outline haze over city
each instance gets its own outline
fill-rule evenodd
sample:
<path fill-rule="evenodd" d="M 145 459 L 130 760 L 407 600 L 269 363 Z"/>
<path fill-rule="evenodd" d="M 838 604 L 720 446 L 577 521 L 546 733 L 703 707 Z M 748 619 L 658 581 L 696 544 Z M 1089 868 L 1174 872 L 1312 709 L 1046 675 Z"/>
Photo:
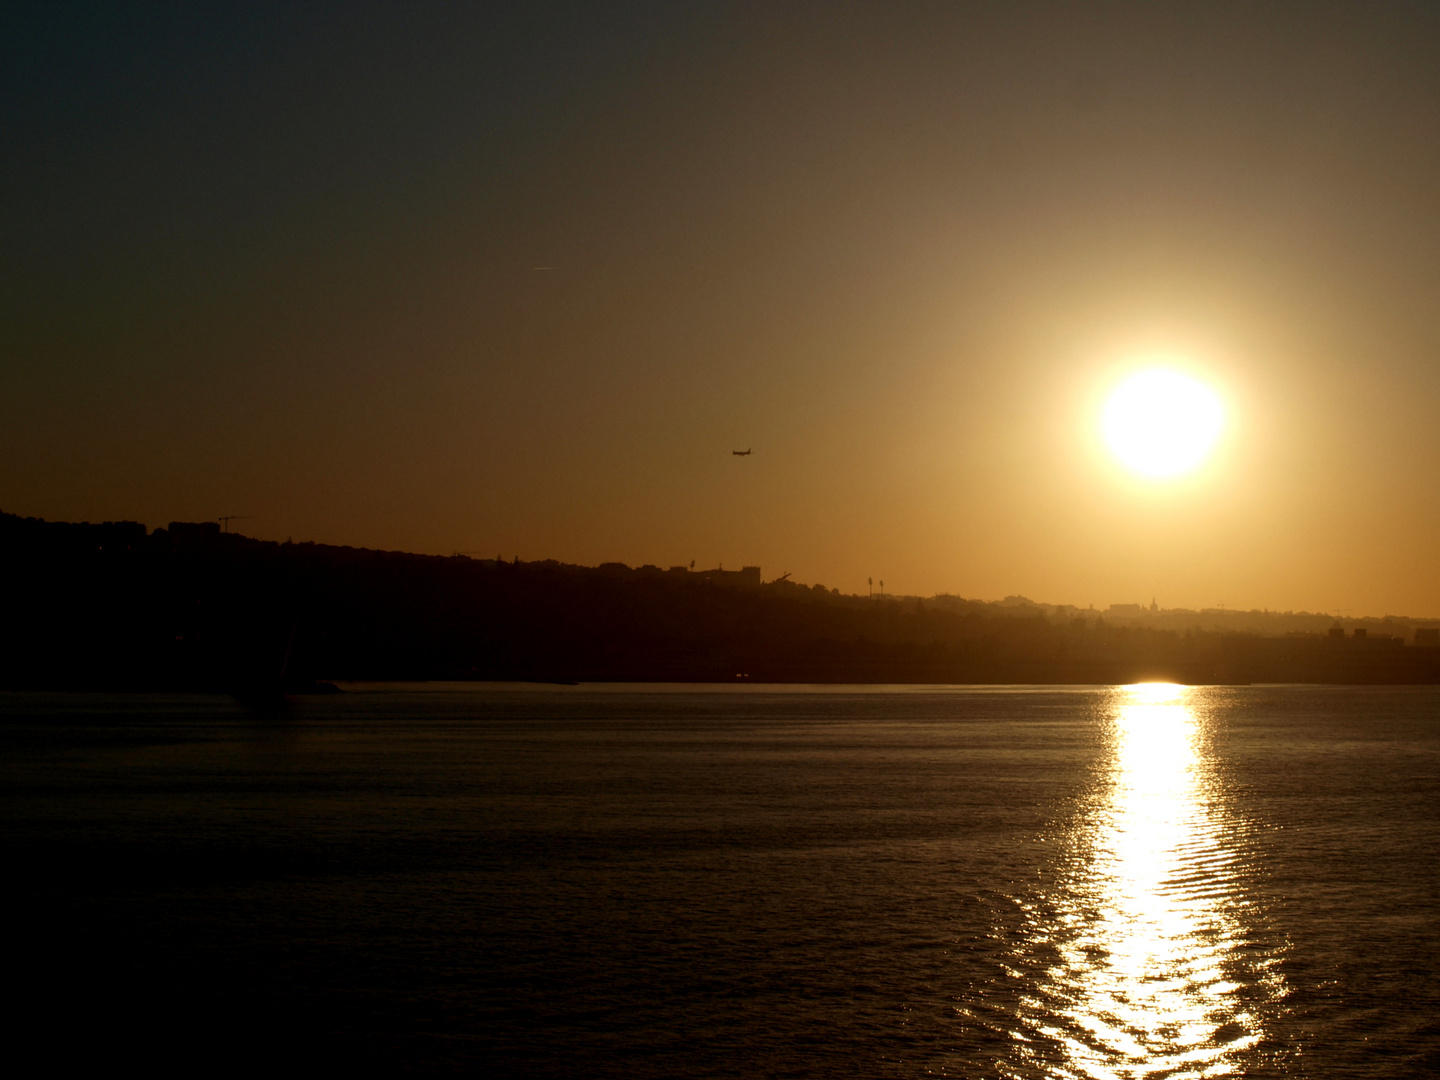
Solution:
<path fill-rule="evenodd" d="M 751 565 L 858 594 L 882 577 L 890 591 L 1104 606 L 1117 602 L 1424 616 L 1440 615 L 1437 278 L 1440 274 L 1440 67 L 1430 6 L 1302 5 L 535 5 L 446 10 L 370 5 L 31 8 L 4 16 L 5 232 L 0 264 L 0 511 L 63 520 L 203 521 L 236 514 L 247 535 L 445 554 L 458 550 L 578 563 Z M 1196 459 L 1164 476 L 1128 468 L 1103 427 L 1107 400 L 1126 376 L 1160 368 L 1211 392 L 1222 417 Z"/>

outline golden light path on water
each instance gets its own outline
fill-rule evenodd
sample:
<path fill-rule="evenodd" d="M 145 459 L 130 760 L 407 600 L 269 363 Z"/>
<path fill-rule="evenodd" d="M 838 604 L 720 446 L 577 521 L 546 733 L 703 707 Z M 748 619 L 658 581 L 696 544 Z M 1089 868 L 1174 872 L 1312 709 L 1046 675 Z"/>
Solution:
<path fill-rule="evenodd" d="M 1164 684 L 1141 684 L 1123 689 L 1110 717 L 1113 752 L 1109 782 L 1090 821 L 1090 833 L 1072 879 L 1046 914 L 1051 960 L 1036 993 L 1026 994 L 1018 1031 L 1020 1074 L 1115 1080 L 1146 1077 L 1214 1077 L 1242 1072 L 1247 1051 L 1264 1037 L 1254 1003 L 1283 994 L 1272 960 L 1254 957 L 1237 889 L 1237 853 L 1229 847 L 1209 765 L 1200 752 L 1200 722 L 1190 699 L 1205 691 Z"/>

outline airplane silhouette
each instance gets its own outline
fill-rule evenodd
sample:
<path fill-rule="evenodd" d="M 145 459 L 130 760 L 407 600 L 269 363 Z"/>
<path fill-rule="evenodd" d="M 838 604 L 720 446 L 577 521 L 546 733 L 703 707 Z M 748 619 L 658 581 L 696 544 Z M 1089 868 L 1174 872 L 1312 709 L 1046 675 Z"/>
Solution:
<path fill-rule="evenodd" d="M 744 451 L 732 451 L 732 454 L 736 456 L 748 456 L 752 454 L 752 449 L 748 449 Z"/>

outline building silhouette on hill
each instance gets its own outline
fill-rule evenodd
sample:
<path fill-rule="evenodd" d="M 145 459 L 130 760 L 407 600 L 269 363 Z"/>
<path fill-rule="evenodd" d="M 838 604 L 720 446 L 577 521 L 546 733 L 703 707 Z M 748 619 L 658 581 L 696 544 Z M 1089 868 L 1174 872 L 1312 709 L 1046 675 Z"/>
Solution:
<path fill-rule="evenodd" d="M 1347 628 L 1306 617 L 1219 613 L 1244 620 L 1238 629 L 1197 625 L 1208 613 L 1144 610 L 1128 616 L 1118 604 L 1106 616 L 1012 598 L 993 604 L 956 597 L 894 597 L 883 603 L 781 578 L 763 583 L 759 566 L 701 571 L 608 563 L 596 567 L 430 555 L 253 539 L 209 523 L 175 522 L 149 533 L 141 523 L 69 524 L 0 515 L 0 556 L 14 571 L 0 628 L 0 688 L 229 690 L 254 696 L 329 679 L 475 679 L 559 681 L 810 682 L 1115 684 L 1160 679 L 1191 683 L 1327 682 L 1350 683 L 1440 683 L 1440 628 L 1390 616 Z M 1266 636 L 1248 628 L 1267 624 L 1283 631 Z"/>
<path fill-rule="evenodd" d="M 695 572 L 693 577 L 729 587 L 754 588 L 761 584 L 761 568 L 757 566 L 746 566 L 739 570 L 729 571 L 719 568 L 710 570 Z"/>

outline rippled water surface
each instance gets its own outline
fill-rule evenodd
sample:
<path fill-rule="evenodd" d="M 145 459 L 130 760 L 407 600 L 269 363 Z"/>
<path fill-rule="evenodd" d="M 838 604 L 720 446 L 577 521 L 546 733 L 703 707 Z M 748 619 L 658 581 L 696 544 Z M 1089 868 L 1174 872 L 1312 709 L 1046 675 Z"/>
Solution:
<path fill-rule="evenodd" d="M 0 695 L 13 982 L 27 990 L 14 1029 L 58 1059 L 135 1060 L 188 1070 L 299 1061 L 359 1070 L 530 1076 L 1404 1077 L 1440 1074 L 1440 692 L 1429 688 L 1188 688 L 1151 685 L 1124 688 L 832 689 L 577 688 L 359 692 L 298 701 L 285 714 L 255 715 L 220 697 Z"/>

